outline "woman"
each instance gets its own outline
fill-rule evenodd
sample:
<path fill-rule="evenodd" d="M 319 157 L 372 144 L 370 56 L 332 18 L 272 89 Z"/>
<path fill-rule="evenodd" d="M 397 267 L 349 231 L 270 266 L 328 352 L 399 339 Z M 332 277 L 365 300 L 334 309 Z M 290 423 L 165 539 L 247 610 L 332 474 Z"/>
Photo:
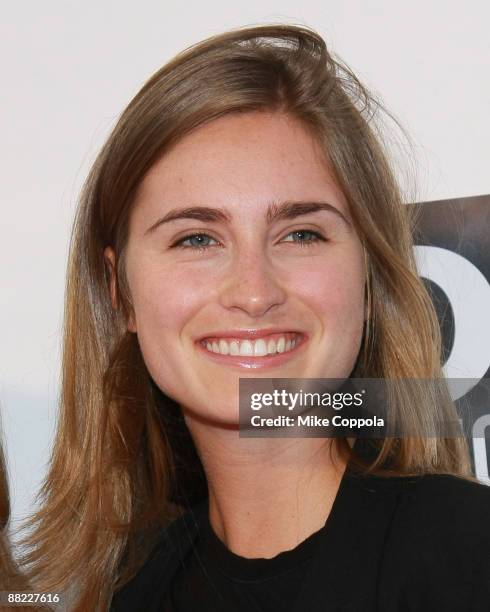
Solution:
<path fill-rule="evenodd" d="M 231 32 L 206 40 L 176 57 L 149 80 L 125 110 L 94 165 L 83 192 L 73 234 L 67 284 L 60 421 L 50 471 L 43 489 L 44 505 L 35 518 L 26 564 L 40 590 L 69 589 L 74 610 L 454 610 L 483 610 L 488 603 L 489 489 L 471 481 L 467 448 L 461 438 L 430 438 L 436 405 L 444 418 L 454 418 L 454 407 L 442 382 L 431 393 L 415 387 L 411 397 L 398 397 L 390 408 L 401 423 L 415 427 L 416 437 L 362 440 L 309 438 L 243 438 L 238 435 L 238 385 L 239 377 L 441 379 L 439 327 L 429 298 L 415 270 L 407 211 L 371 121 L 377 106 L 353 74 L 330 56 L 321 37 L 302 27 L 267 26 Z"/>

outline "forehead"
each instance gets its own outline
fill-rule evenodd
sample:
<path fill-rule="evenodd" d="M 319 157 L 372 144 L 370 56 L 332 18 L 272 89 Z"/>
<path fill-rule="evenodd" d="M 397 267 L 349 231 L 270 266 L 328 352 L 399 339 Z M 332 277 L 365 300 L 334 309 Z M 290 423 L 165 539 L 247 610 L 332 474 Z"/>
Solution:
<path fill-rule="evenodd" d="M 152 167 L 143 180 L 135 203 L 146 213 L 159 212 L 177 205 L 196 205 L 225 207 L 231 209 L 249 210 L 253 208 L 262 208 L 272 201 L 330 199 L 346 212 L 347 206 L 343 195 L 336 182 L 320 145 L 299 120 L 281 113 L 254 112 L 224 116 L 198 128 L 184 137 Z"/>

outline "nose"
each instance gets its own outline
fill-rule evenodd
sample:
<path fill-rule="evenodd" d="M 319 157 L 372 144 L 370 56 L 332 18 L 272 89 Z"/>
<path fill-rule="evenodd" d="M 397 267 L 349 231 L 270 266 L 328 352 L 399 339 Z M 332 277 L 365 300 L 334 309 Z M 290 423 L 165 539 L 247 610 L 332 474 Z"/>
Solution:
<path fill-rule="evenodd" d="M 220 293 L 220 304 L 227 309 L 234 309 L 242 311 L 251 317 L 256 318 L 262 317 L 270 310 L 284 303 L 286 299 L 286 292 L 273 270 L 265 254 L 261 253 L 248 254 L 237 258 L 232 268 L 228 270 L 227 277 Z"/>

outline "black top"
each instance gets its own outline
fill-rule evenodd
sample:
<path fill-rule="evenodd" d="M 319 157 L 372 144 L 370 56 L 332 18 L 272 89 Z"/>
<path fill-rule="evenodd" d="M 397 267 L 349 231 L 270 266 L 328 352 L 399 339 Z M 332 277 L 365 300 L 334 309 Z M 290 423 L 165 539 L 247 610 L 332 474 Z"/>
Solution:
<path fill-rule="evenodd" d="M 207 504 L 197 518 L 199 533 L 195 546 L 178 571 L 172 582 L 162 610 L 166 612 L 194 612 L 199 601 L 199 612 L 287 612 L 291 610 L 309 564 L 315 553 L 320 540 L 324 535 L 325 527 L 310 536 L 292 550 L 283 552 L 270 559 L 259 558 L 250 559 L 239 556 L 230 551 L 215 533 L 209 521 Z"/>
<path fill-rule="evenodd" d="M 207 500 L 176 521 L 163 532 L 151 556 L 135 578 L 113 597 L 111 612 L 171 612 L 203 611 L 250 612 L 326 612 L 490 612 L 490 487 L 453 477 L 440 475 L 390 478 L 354 475 L 346 471 L 325 526 L 291 551 L 284 552 L 271 559 L 245 559 L 229 551 L 212 530 L 207 515 Z"/>

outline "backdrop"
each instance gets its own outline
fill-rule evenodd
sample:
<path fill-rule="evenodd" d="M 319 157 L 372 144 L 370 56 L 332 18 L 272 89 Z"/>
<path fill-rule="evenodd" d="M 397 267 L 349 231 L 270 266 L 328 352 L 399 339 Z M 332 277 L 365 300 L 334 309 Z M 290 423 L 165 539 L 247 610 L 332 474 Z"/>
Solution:
<path fill-rule="evenodd" d="M 70 230 L 77 194 L 94 157 L 119 114 L 149 75 L 185 46 L 230 27 L 269 22 L 292 22 L 312 26 L 323 34 L 327 42 L 385 102 L 413 137 L 412 150 L 395 149 L 402 182 L 409 202 L 427 202 L 422 206 L 424 234 L 418 238 L 417 254 L 421 271 L 438 299 L 441 322 L 446 332 L 448 374 L 473 380 L 466 392 L 477 410 L 467 411 L 477 474 L 488 480 L 488 453 L 483 436 L 489 425 L 490 404 L 475 383 L 488 371 L 489 359 L 489 199 L 481 196 L 490 193 L 488 165 L 490 86 L 489 35 L 490 5 L 485 0 L 466 3 L 447 0 L 414 0 L 410 3 L 375 1 L 286 0 L 179 2 L 170 0 L 112 1 L 32 0 L 4 6 L 0 28 L 0 47 L 3 113 L 0 118 L 1 136 L 0 312 L 2 327 L 0 360 L 0 407 L 8 456 L 14 523 L 32 509 L 34 495 L 44 475 L 54 424 L 59 375 L 59 351 L 66 260 Z M 412 191 L 415 176 L 418 192 Z"/>

